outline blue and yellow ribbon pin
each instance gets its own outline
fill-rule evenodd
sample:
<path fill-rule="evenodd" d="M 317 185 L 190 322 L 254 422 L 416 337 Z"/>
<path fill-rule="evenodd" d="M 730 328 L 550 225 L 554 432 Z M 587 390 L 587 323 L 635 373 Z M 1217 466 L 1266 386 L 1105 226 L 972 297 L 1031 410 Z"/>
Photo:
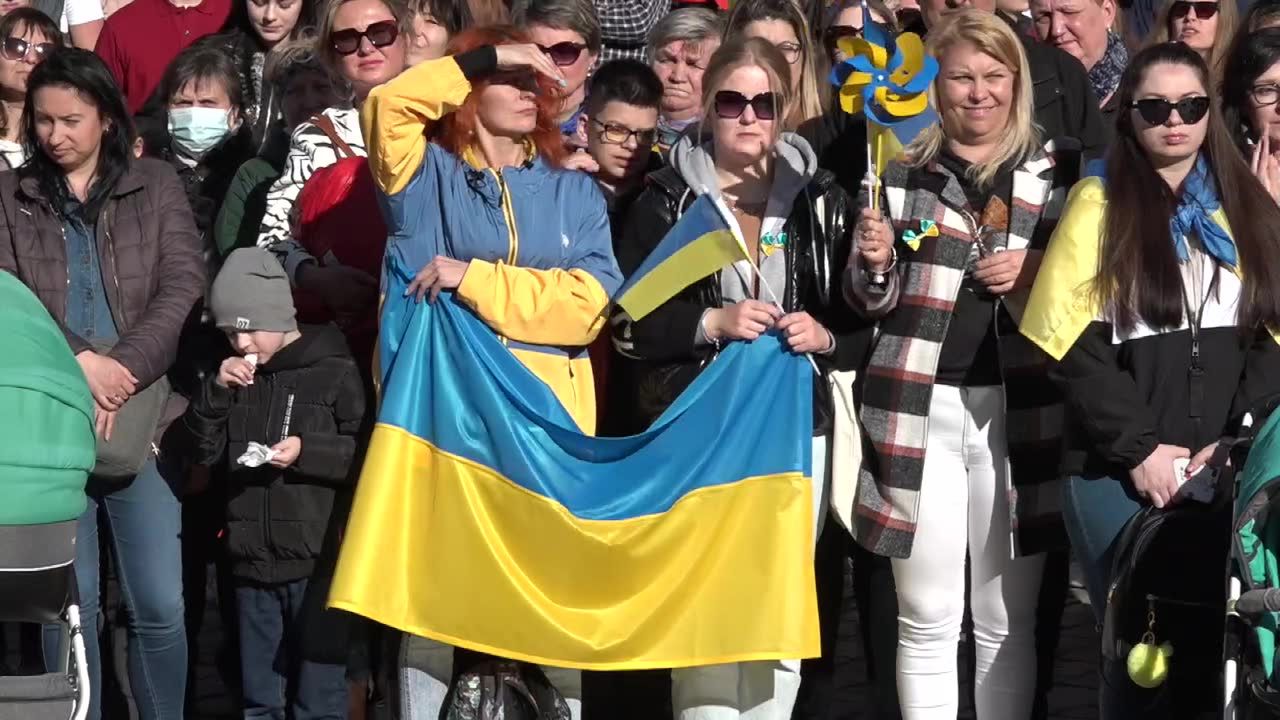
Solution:
<path fill-rule="evenodd" d="M 921 243 L 921 239 L 925 237 L 938 237 L 939 231 L 935 221 L 925 219 L 920 221 L 920 230 L 910 229 L 903 232 L 903 239 L 905 243 L 911 250 L 915 251 L 919 249 Z"/>
<path fill-rule="evenodd" d="M 761 250 L 766 258 L 774 252 L 785 247 L 787 240 L 787 233 L 783 232 L 776 234 L 769 233 L 761 237 L 760 242 Z"/>

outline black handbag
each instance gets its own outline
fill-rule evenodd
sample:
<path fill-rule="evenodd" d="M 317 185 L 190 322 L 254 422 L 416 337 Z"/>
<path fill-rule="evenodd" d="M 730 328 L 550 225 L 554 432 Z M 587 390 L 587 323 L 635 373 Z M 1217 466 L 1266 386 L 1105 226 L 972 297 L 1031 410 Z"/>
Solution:
<path fill-rule="evenodd" d="M 571 714 L 566 702 L 538 666 L 509 660 L 493 658 L 481 662 L 458 675 L 446 699 L 440 716 L 442 720 L 570 720 Z"/>

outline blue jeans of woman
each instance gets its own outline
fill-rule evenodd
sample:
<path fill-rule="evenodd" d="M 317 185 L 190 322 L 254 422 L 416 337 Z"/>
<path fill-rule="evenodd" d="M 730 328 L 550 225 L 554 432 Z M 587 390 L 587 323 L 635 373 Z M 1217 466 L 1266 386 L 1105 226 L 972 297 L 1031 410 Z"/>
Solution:
<path fill-rule="evenodd" d="M 1101 623 L 1104 613 L 1115 543 L 1125 525 L 1143 507 L 1143 502 L 1136 493 L 1129 478 L 1071 476 L 1063 485 L 1063 506 L 1064 520 L 1071 545 L 1082 569 L 1087 592 L 1097 622 Z"/>
<path fill-rule="evenodd" d="M 88 720 L 101 718 L 102 679 L 98 632 L 100 587 L 98 515 L 101 507 L 109 524 L 111 548 L 128 617 L 128 675 L 141 720 L 180 720 L 183 714 L 188 656 L 184 622 L 180 541 L 181 520 L 180 505 L 175 489 L 181 475 L 173 464 L 151 459 L 131 482 L 95 493 L 96 480 L 90 480 L 88 506 L 78 522 L 75 567 L 90 677 L 91 701 Z M 47 667 L 57 667 L 59 631 L 55 628 L 45 628 L 45 654 Z"/>

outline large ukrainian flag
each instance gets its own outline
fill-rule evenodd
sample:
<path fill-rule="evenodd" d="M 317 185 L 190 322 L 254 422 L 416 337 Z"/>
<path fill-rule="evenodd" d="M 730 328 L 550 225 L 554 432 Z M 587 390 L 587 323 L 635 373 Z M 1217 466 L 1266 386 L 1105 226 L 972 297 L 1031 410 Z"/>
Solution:
<path fill-rule="evenodd" d="M 814 519 L 810 476 L 812 373 L 804 358 L 789 353 L 775 336 L 731 345 L 645 434 L 605 440 L 583 435 L 546 385 L 529 372 L 478 318 L 446 293 L 433 305 L 401 299 L 403 280 L 389 280 L 380 351 L 383 362 L 382 407 L 355 497 L 329 604 L 417 635 L 506 657 L 565 667 L 596 669 L 662 668 L 752 660 L 812 657 L 820 654 L 812 559 Z"/>

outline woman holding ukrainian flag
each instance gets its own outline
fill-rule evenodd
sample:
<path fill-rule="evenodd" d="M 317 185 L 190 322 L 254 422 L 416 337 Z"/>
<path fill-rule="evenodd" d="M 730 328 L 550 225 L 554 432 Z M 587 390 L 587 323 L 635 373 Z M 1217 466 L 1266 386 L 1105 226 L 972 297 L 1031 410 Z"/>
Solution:
<path fill-rule="evenodd" d="M 451 42 L 450 56 L 422 63 L 371 92 L 360 114 L 373 176 L 380 189 L 389 232 L 386 273 L 417 273 L 404 292 L 434 301 L 441 291 L 449 291 L 501 338 L 524 365 L 549 386 L 583 432 L 595 431 L 594 385 L 586 349 L 603 326 L 603 312 L 621 280 L 612 252 L 605 202 L 588 175 L 556 169 L 564 148 L 554 116 L 558 113 L 557 89 L 564 81 L 555 65 L 518 29 L 497 27 L 467 31 Z M 419 636 L 407 636 L 400 657 L 404 717 L 436 718 L 449 685 L 455 648 Z M 548 668 L 547 673 L 577 716 L 580 712 L 579 672 Z M 467 412 L 464 399 L 456 412 Z"/>

